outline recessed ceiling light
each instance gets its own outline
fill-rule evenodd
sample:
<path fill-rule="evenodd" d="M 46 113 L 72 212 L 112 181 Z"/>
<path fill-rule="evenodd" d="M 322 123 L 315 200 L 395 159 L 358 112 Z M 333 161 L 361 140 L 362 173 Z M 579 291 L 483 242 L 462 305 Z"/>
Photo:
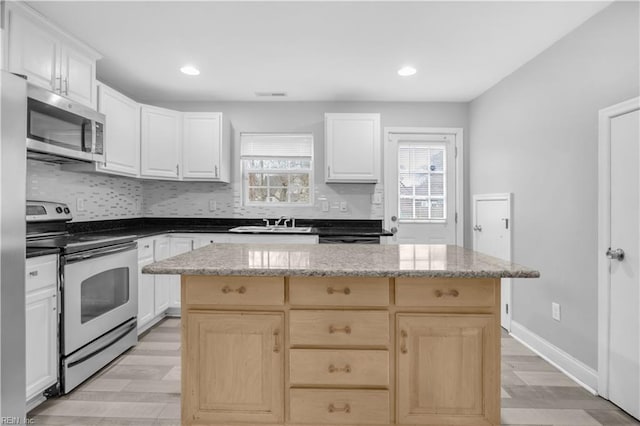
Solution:
<path fill-rule="evenodd" d="M 186 65 L 181 68 L 180 69 L 181 72 L 187 75 L 194 76 L 201 74 L 200 73 L 200 71 L 196 68 L 194 66 L 188 65 Z"/>
<path fill-rule="evenodd" d="M 415 74 L 416 74 L 417 70 L 414 68 L 410 66 L 404 66 L 398 70 L 398 75 L 405 77 L 407 76 L 411 76 Z"/>

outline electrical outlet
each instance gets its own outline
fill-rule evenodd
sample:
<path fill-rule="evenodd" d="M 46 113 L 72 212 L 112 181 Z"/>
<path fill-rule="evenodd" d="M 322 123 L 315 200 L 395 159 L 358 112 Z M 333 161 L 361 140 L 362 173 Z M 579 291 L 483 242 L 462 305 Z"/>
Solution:
<path fill-rule="evenodd" d="M 559 303 L 553 302 L 552 303 L 552 318 L 557 321 L 560 321 L 561 319 L 561 308 Z"/>
<path fill-rule="evenodd" d="M 378 192 L 372 194 L 372 204 L 381 204 L 382 202 L 382 194 Z"/>
<path fill-rule="evenodd" d="M 321 208 L 323 212 L 328 212 L 329 210 L 329 201 L 325 199 L 326 200 L 321 200 Z"/>
<path fill-rule="evenodd" d="M 341 212 L 347 212 L 348 210 L 348 205 L 346 201 L 342 201 L 341 203 L 340 201 L 340 206 L 339 208 Z"/>
<path fill-rule="evenodd" d="M 217 202 L 214 200 L 210 200 L 209 203 L 209 211 L 212 212 L 216 211 L 217 209 Z"/>
<path fill-rule="evenodd" d="M 82 198 L 77 198 L 76 203 L 76 209 L 78 212 L 82 212 L 86 210 L 85 204 L 85 200 Z"/>

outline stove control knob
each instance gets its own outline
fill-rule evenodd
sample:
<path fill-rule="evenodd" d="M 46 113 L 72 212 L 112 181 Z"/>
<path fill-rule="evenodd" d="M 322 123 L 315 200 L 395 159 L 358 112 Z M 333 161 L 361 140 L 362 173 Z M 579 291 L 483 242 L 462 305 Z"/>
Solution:
<path fill-rule="evenodd" d="M 56 207 L 56 213 L 61 214 L 63 211 L 64 210 L 60 207 Z"/>
<path fill-rule="evenodd" d="M 71 213 L 70 212 L 70 209 L 67 207 L 64 208 L 64 213 L 67 214 Z"/>

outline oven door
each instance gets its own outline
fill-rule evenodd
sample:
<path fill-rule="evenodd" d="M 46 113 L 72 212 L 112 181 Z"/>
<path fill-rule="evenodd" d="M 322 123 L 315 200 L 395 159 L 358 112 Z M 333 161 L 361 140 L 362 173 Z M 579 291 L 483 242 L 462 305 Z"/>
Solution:
<path fill-rule="evenodd" d="M 137 245 L 136 242 L 87 251 L 64 256 L 63 279 L 63 355 L 70 354 L 129 320 L 137 316 Z"/>

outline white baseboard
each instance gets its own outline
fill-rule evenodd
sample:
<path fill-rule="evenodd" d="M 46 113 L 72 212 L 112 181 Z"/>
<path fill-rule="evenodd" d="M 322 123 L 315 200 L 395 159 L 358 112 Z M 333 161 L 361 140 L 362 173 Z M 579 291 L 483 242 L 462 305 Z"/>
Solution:
<path fill-rule="evenodd" d="M 597 371 L 588 366 L 564 351 L 544 339 L 517 322 L 512 320 L 511 325 L 511 336 L 557 368 L 578 384 L 594 395 L 597 395 L 598 379 Z"/>

